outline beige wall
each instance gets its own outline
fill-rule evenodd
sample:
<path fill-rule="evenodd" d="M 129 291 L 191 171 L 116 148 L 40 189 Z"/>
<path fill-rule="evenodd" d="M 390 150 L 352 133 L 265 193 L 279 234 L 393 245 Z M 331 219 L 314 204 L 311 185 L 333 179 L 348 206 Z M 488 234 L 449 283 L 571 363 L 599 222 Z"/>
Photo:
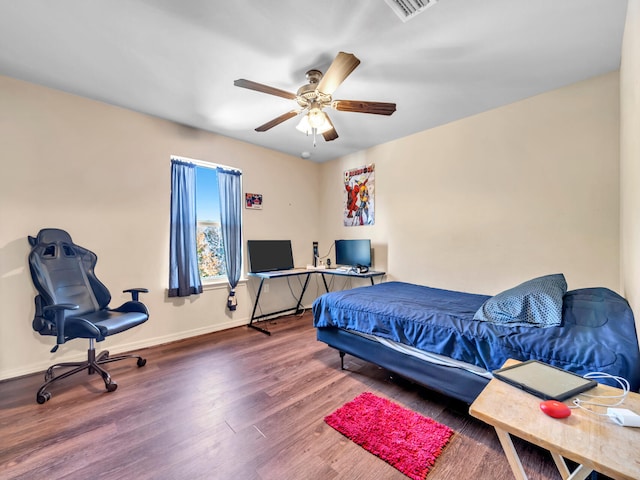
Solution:
<path fill-rule="evenodd" d="M 27 235 L 35 235 L 40 228 L 56 227 L 68 230 L 76 242 L 96 252 L 99 258 L 96 273 L 110 289 L 115 307 L 128 298 L 120 291 L 135 286 L 147 287 L 152 292 L 142 297 L 151 312 L 151 319 L 141 327 L 110 338 L 98 346 L 115 352 L 168 341 L 210 331 L 248 323 L 256 284 L 254 279 L 239 288 L 239 310 L 232 315 L 225 310 L 227 289 L 222 287 L 185 300 L 168 300 L 166 293 L 168 278 L 170 155 L 179 155 L 242 168 L 244 191 L 263 193 L 266 207 L 260 211 L 244 211 L 245 238 L 292 238 L 297 264 L 307 264 L 311 258 L 311 245 L 317 231 L 317 203 L 309 200 L 319 196 L 317 184 L 308 180 L 318 177 L 319 166 L 314 163 L 101 103 L 0 76 L 0 130 L 2 137 L 2 172 L 0 179 L 0 379 L 44 369 L 51 363 L 86 356 L 87 343 L 79 341 L 66 344 L 54 355 L 48 352 L 55 342 L 53 337 L 42 337 L 31 330 L 34 292 L 27 266 L 28 246 Z M 270 294 L 264 297 L 266 308 L 282 299 L 286 285 L 275 285 Z M 305 185 L 304 195 L 290 185 Z"/>
<path fill-rule="evenodd" d="M 619 140 L 618 73 L 611 73 L 414 135 L 323 165 L 322 170 L 322 224 L 326 226 L 321 239 L 371 237 L 375 248 L 376 268 L 390 271 L 390 278 L 444 288 L 491 294 L 538 275 L 564 272 L 570 288 L 603 285 L 619 292 Z M 369 227 L 345 227 L 340 224 L 342 170 L 374 162 L 376 169 L 376 225 Z"/>
<path fill-rule="evenodd" d="M 139 328 L 111 338 L 99 346 L 121 351 L 247 323 L 257 284 L 253 279 L 239 289 L 240 308 L 233 316 L 224 310 L 227 288 L 214 289 L 186 300 L 168 300 L 165 294 L 168 272 L 169 155 L 174 154 L 243 168 L 244 191 L 263 193 L 266 205 L 263 211 L 244 211 L 245 238 L 292 238 L 297 266 L 310 262 L 311 241 L 319 240 L 321 253 L 326 253 L 335 238 L 372 238 L 376 268 L 389 271 L 389 278 L 447 288 L 490 294 L 536 275 L 564 271 L 571 289 L 602 284 L 620 292 L 620 278 L 637 283 L 640 279 L 620 273 L 619 75 L 611 73 L 320 165 L 180 125 L 0 76 L 0 126 L 3 136 L 3 174 L 0 178 L 0 348 L 0 379 L 44 369 L 54 361 L 83 357 L 87 345 L 72 341 L 55 355 L 47 353 L 54 340 L 31 331 L 34 292 L 27 269 L 28 244 L 25 237 L 51 225 L 69 230 L 76 241 L 99 254 L 98 275 L 111 289 L 115 302 L 126 300 L 120 291 L 131 286 L 147 286 L 152 292 L 144 297 L 151 311 L 151 320 Z M 342 227 L 342 171 L 368 162 L 376 165 L 376 225 L 368 227 Z M 287 284 L 272 282 L 270 293 L 263 298 L 263 312 L 283 307 L 292 301 Z M 308 305 L 323 288 L 314 280 L 304 303 Z M 304 196 L 293 185 L 305 185 Z"/>
<path fill-rule="evenodd" d="M 636 327 L 640 337 L 640 218 L 638 214 L 640 210 L 640 148 L 640 0 L 629 0 L 622 52 L 622 58 L 620 74 L 621 80 L 620 94 L 621 114 L 621 213 L 622 234 L 621 264 L 623 287 L 623 293 L 629 301 L 636 314 Z"/>

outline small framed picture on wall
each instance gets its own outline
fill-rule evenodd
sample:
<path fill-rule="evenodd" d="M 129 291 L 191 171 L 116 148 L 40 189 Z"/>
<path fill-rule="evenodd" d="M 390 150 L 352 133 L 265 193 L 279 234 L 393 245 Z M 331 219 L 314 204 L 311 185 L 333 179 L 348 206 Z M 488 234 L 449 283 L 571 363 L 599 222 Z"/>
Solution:
<path fill-rule="evenodd" d="M 262 194 L 250 193 L 245 193 L 245 207 L 248 209 L 262 209 L 262 205 L 263 201 Z"/>

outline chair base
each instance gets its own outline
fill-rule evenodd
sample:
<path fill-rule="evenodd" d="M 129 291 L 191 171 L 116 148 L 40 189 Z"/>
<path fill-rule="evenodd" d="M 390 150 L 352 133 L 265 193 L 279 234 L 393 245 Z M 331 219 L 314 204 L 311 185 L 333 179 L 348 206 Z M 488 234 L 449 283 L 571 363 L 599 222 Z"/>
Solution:
<path fill-rule="evenodd" d="M 90 339 L 90 347 L 87 352 L 87 360 L 80 362 L 67 362 L 55 364 L 49 367 L 45 373 L 45 383 L 41 385 L 36 395 L 36 403 L 43 404 L 51 398 L 51 394 L 46 390 L 49 385 L 60 380 L 71 376 L 82 371 L 87 370 L 89 374 L 99 373 L 103 380 L 107 391 L 110 392 L 117 390 L 117 383 L 111 379 L 110 375 L 101 365 L 113 362 L 133 358 L 137 358 L 137 367 L 143 367 L 147 360 L 138 355 L 132 354 L 119 355 L 111 357 L 108 351 L 103 351 L 100 355 L 96 357 L 93 339 Z M 72 368 L 56 376 L 55 373 L 56 368 Z"/>

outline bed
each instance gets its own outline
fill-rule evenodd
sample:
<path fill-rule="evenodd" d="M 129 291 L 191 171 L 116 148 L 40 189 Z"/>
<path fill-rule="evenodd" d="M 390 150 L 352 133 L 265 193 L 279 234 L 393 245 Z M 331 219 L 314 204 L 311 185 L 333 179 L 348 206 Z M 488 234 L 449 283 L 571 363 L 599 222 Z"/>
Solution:
<path fill-rule="evenodd" d="M 318 339 L 339 351 L 343 369 L 345 354 L 349 354 L 380 366 L 417 383 L 468 403 L 472 402 L 492 377 L 490 372 L 501 367 L 508 358 L 522 360 L 535 359 L 582 375 L 596 371 L 626 378 L 635 392 L 640 388 L 640 358 L 633 314 L 626 300 L 607 288 L 586 288 L 568 291 L 563 274 L 554 274 L 530 280 L 494 296 L 481 295 L 440 289 L 402 282 L 389 282 L 348 290 L 327 293 L 317 298 L 313 305 L 313 317 Z M 599 380 L 618 387 L 614 380 Z"/>

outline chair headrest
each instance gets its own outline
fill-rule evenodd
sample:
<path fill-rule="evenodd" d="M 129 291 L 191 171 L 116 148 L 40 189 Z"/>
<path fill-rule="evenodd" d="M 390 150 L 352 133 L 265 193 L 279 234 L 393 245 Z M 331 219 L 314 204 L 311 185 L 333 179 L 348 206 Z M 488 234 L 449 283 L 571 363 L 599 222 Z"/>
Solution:
<path fill-rule="evenodd" d="M 41 229 L 36 237 L 29 236 L 29 242 L 31 246 L 35 246 L 36 244 L 43 243 L 47 244 L 54 243 L 62 243 L 73 244 L 71 237 L 66 231 L 60 229 L 50 228 Z"/>

